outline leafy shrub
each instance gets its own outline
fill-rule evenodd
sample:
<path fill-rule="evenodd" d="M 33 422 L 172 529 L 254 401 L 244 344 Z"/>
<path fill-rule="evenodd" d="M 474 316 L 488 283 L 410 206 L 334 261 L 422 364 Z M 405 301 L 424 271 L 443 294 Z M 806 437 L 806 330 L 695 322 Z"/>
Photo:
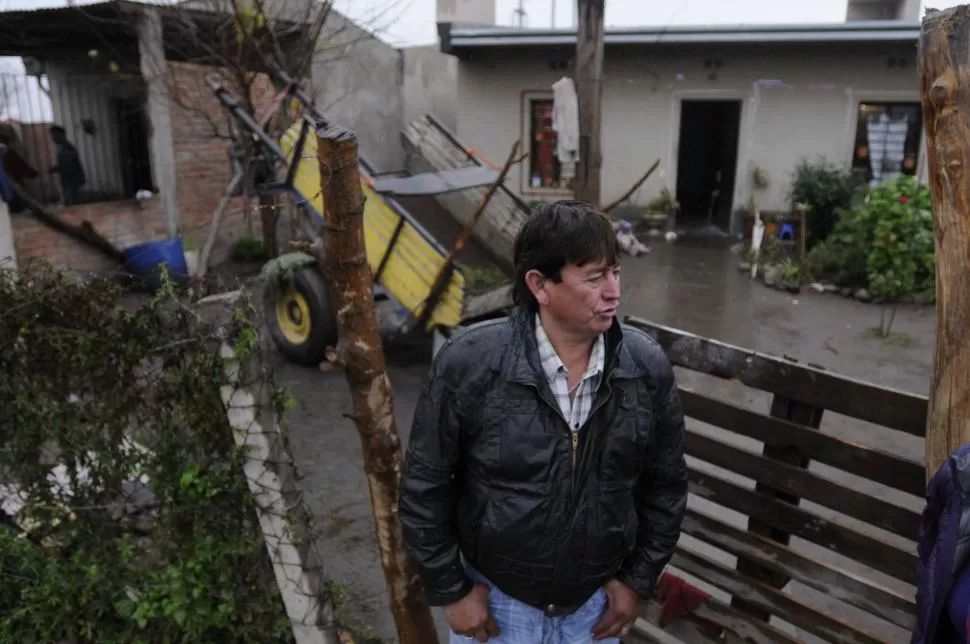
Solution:
<path fill-rule="evenodd" d="M 234 261 L 241 262 L 254 262 L 268 260 L 268 254 L 264 239 L 258 236 L 244 236 L 239 238 L 233 243 L 231 251 L 231 256 Z"/>
<path fill-rule="evenodd" d="M 911 177 L 902 177 L 871 190 L 856 208 L 842 213 L 831 236 L 812 250 L 807 259 L 809 270 L 815 278 L 827 278 L 842 286 L 867 287 L 876 299 L 892 300 L 918 292 L 932 292 L 935 287 L 935 255 L 930 191 Z"/>
<path fill-rule="evenodd" d="M 857 216 L 871 225 L 872 239 L 867 263 L 869 288 L 876 299 L 893 300 L 917 292 L 935 290 L 935 253 L 930 190 L 925 186 L 920 186 L 914 178 L 909 177 L 887 184 L 871 193 L 869 201 Z"/>
<path fill-rule="evenodd" d="M 808 244 L 810 248 L 825 240 L 832 231 L 838 219 L 839 210 L 851 208 L 854 195 L 865 179 L 858 173 L 838 166 L 820 158 L 815 161 L 801 160 L 793 172 L 789 197 L 793 204 L 804 203 L 811 206 L 811 212 L 807 224 L 809 233 Z"/>
<path fill-rule="evenodd" d="M 229 642 L 292 642 L 292 635 L 278 593 L 242 465 L 245 456 L 235 445 L 220 393 L 225 366 L 218 350 L 222 336 L 235 343 L 243 368 L 257 358 L 258 336 L 243 309 L 237 311 L 231 329 L 213 329 L 165 289 L 140 307 L 121 309 L 122 289 L 103 280 L 81 284 L 43 265 L 19 271 L 0 270 L 0 412 L 0 612 L 0 642 L 57 642 L 68 639 L 82 643 Z"/>
<path fill-rule="evenodd" d="M 476 291 L 485 290 L 508 281 L 508 277 L 499 269 L 493 266 L 481 267 L 467 266 L 462 268 L 461 272 L 464 278 L 466 288 L 470 291 Z"/>

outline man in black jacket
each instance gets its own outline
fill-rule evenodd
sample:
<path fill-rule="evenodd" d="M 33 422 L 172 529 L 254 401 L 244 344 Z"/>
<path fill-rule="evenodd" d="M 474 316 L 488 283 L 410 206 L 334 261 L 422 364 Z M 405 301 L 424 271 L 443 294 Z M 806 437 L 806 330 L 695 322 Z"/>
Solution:
<path fill-rule="evenodd" d="M 489 641 L 498 644 L 577 644 L 594 641 L 618 642 L 637 618 L 639 600 L 647 599 L 676 545 L 686 504 L 686 467 L 683 454 L 684 419 L 671 366 L 658 345 L 643 332 L 618 324 L 619 258 L 615 234 L 608 217 L 577 201 L 541 205 L 522 227 L 514 246 L 516 312 L 509 319 L 478 324 L 456 335 L 440 350 L 416 410 L 404 467 L 399 511 L 407 550 L 420 569 L 430 604 L 443 607 L 454 642 Z"/>

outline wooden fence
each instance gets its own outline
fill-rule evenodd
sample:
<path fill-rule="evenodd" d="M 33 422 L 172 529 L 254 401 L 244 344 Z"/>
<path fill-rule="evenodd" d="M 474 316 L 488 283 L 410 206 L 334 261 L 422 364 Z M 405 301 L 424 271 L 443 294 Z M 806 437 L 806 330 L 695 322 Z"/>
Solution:
<path fill-rule="evenodd" d="M 881 426 L 879 430 L 923 437 L 928 402 L 925 397 L 872 385 L 789 360 L 764 355 L 630 317 L 625 321 L 655 338 L 676 367 L 741 384 L 772 395 L 768 414 L 687 388 L 681 381 L 680 395 L 689 421 L 685 447 L 689 458 L 689 490 L 692 497 L 682 531 L 693 539 L 682 539 L 671 565 L 672 574 L 684 573 L 724 592 L 731 600 L 707 599 L 689 618 L 689 641 L 794 642 L 814 637 L 827 642 L 906 642 L 914 623 L 914 590 L 917 571 L 916 549 L 925 481 L 922 460 L 904 458 L 818 430 L 825 410 Z M 825 476 L 808 468 L 811 461 L 868 480 L 854 485 L 851 477 Z M 727 520 L 734 512 L 747 517 L 747 529 Z M 656 638 L 656 626 L 638 629 L 652 641 L 671 641 Z M 701 433 L 695 420 L 718 429 Z M 810 547 L 790 545 L 794 535 Z M 758 443 L 758 452 L 738 445 Z M 839 555 L 865 567 L 846 565 Z M 818 592 L 793 592 L 796 585 Z"/>

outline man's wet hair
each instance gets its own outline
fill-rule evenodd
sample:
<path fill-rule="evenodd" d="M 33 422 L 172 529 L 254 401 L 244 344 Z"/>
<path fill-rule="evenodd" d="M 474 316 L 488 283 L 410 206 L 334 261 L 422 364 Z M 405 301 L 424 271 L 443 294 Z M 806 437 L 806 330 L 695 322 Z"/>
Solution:
<path fill-rule="evenodd" d="M 538 311 L 538 305 L 524 278 L 529 271 L 536 270 L 556 282 L 560 281 L 562 268 L 571 264 L 580 266 L 593 262 L 605 262 L 608 267 L 619 263 L 619 251 L 615 233 L 610 220 L 605 214 L 582 202 L 576 201 L 561 201 L 553 203 L 544 203 L 538 206 L 519 231 L 513 246 L 513 259 L 515 270 L 514 301 L 531 312 Z"/>
<path fill-rule="evenodd" d="M 61 126 L 57 125 L 53 125 L 49 128 L 49 132 L 53 135 L 66 135 L 66 130 Z"/>

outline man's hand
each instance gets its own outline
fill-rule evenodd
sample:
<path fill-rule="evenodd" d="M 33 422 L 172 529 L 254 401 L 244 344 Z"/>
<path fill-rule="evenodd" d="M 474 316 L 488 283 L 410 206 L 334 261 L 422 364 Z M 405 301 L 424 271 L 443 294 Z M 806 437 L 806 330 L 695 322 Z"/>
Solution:
<path fill-rule="evenodd" d="M 499 635 L 499 629 L 495 621 L 490 617 L 489 600 L 489 587 L 477 582 L 470 593 L 460 600 L 443 608 L 444 615 L 449 626 L 454 633 L 464 636 L 474 638 L 483 643 L 488 641 L 489 637 Z"/>
<path fill-rule="evenodd" d="M 604 588 L 608 601 L 607 608 L 599 622 L 593 629 L 592 634 L 596 641 L 612 638 L 622 637 L 627 635 L 633 623 L 639 615 L 639 596 L 630 588 L 616 579 L 607 582 Z"/>

